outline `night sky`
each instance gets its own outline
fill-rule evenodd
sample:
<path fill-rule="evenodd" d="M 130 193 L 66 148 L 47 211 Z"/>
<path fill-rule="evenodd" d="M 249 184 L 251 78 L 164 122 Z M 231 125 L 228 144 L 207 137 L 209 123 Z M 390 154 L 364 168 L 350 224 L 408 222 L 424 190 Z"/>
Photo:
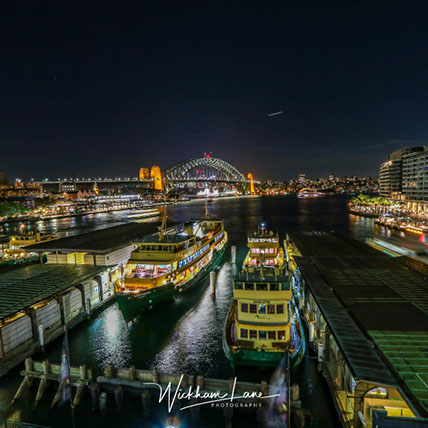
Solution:
<path fill-rule="evenodd" d="M 253 172 L 256 179 L 290 179 L 302 172 L 309 176 L 346 175 L 377 175 L 379 163 L 392 151 L 405 145 L 426 143 L 428 134 L 428 34 L 426 2 L 382 1 L 243 1 L 186 1 L 120 2 L 34 1 L 28 2 L 2 2 L 0 10 L 0 110 L 0 169 L 11 179 L 75 176 L 135 176 L 141 166 L 160 165 L 163 170 L 177 161 L 202 155 L 206 151 L 233 164 L 244 173 Z M 282 110 L 281 115 L 267 115 Z"/>

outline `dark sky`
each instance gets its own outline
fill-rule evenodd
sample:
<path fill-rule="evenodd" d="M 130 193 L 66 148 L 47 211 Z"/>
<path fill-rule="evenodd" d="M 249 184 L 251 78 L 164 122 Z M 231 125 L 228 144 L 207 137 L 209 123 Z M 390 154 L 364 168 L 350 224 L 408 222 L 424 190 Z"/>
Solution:
<path fill-rule="evenodd" d="M 290 179 L 303 172 L 310 176 L 343 175 L 376 175 L 379 163 L 393 150 L 404 145 L 425 143 L 428 132 L 428 34 L 426 2 L 384 1 L 224 1 L 141 1 L 131 5 L 125 2 L 56 1 L 2 2 L 0 9 L 0 167 L 11 179 L 69 176 L 135 176 L 140 166 L 160 165 L 163 169 L 180 160 L 199 156 L 207 150 L 233 164 L 244 173 L 253 172 L 256 178 Z M 285 113 L 272 117 L 266 116 L 277 110 Z"/>

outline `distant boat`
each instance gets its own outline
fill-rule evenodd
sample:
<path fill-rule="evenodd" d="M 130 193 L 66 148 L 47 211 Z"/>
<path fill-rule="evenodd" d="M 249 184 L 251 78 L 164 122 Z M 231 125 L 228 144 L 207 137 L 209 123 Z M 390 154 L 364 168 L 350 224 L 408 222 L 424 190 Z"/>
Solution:
<path fill-rule="evenodd" d="M 158 209 L 154 208 L 152 209 L 148 209 L 133 211 L 134 212 L 130 214 L 129 213 L 128 218 L 145 218 L 156 217 L 160 216 L 160 212 Z"/>
<path fill-rule="evenodd" d="M 297 197 L 300 198 L 316 198 L 325 196 L 326 194 L 322 192 L 313 189 L 303 188 L 305 189 L 301 189 L 297 194 Z"/>

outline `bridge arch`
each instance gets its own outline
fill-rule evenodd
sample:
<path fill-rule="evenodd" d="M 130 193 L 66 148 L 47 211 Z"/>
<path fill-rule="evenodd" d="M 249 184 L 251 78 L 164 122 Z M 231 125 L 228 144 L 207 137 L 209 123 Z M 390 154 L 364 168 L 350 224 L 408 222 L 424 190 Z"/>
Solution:
<path fill-rule="evenodd" d="M 178 163 L 165 170 L 162 174 L 164 180 L 178 180 L 194 178 L 208 179 L 212 178 L 205 173 L 201 168 L 205 168 L 210 171 L 215 170 L 219 175 L 215 178 L 229 181 L 242 182 L 246 182 L 247 180 L 241 172 L 229 163 L 221 159 L 209 156 L 199 158 L 186 160 Z"/>

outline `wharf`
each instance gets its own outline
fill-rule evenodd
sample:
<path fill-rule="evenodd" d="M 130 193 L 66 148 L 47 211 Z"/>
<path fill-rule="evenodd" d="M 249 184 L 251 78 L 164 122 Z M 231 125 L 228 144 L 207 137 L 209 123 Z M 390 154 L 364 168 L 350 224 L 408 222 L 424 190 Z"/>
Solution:
<path fill-rule="evenodd" d="M 379 418 L 401 417 L 401 425 L 378 425 L 383 426 L 412 427 L 420 423 L 420 418 L 428 418 L 428 289 L 427 266 L 409 257 L 391 257 L 345 235 L 337 233 L 313 232 L 288 234 L 286 246 L 293 273 L 294 294 L 309 329 L 309 341 L 327 381 L 336 404 L 343 427 L 349 428 L 370 427 L 375 426 Z M 428 419 L 424 419 L 424 426 L 428 426 Z"/>
<path fill-rule="evenodd" d="M 138 397 L 141 403 L 144 416 L 147 417 L 153 412 L 155 404 L 169 407 L 168 412 L 180 418 L 181 411 L 188 410 L 194 422 L 197 423 L 200 413 L 204 407 L 208 408 L 215 402 L 223 403 L 222 407 L 227 426 L 231 427 L 234 412 L 256 413 L 260 422 L 271 400 L 261 398 L 276 390 L 276 386 L 263 381 L 261 383 L 239 382 L 235 379 L 220 379 L 210 378 L 198 375 L 162 373 L 157 370 L 139 370 L 132 366 L 128 368 L 116 368 L 112 366 L 107 366 L 103 375 L 94 379 L 94 373 L 83 364 L 79 367 L 70 367 L 70 379 L 68 383 L 72 388 L 71 397 L 75 411 L 86 397 L 90 397 L 93 411 L 99 413 L 102 394 L 113 396 L 118 414 L 123 411 L 123 404 L 126 397 Z M 33 410 L 37 407 L 42 399 L 48 399 L 45 392 L 49 383 L 57 383 L 55 396 L 50 395 L 51 402 L 50 409 L 54 409 L 60 400 L 63 385 L 61 364 L 53 364 L 48 360 L 37 362 L 28 357 L 25 361 L 25 369 L 21 371 L 23 379 L 10 404 L 10 406 L 25 396 L 28 401 L 27 390 L 38 387 L 33 404 Z M 161 401 L 162 391 L 167 394 Z M 182 395 L 174 398 L 179 391 Z M 301 402 L 293 402 L 294 407 Z M 228 398 L 218 399 L 224 395 Z M 170 395 L 166 392 L 170 389 Z"/>
<path fill-rule="evenodd" d="M 113 285 L 109 279 L 108 268 L 100 266 L 70 265 L 41 265 L 37 264 L 13 269 L 0 275 L 0 377 L 6 373 L 36 351 L 43 348 L 62 334 L 65 325 L 70 329 L 88 317 L 93 312 L 113 299 Z"/>

